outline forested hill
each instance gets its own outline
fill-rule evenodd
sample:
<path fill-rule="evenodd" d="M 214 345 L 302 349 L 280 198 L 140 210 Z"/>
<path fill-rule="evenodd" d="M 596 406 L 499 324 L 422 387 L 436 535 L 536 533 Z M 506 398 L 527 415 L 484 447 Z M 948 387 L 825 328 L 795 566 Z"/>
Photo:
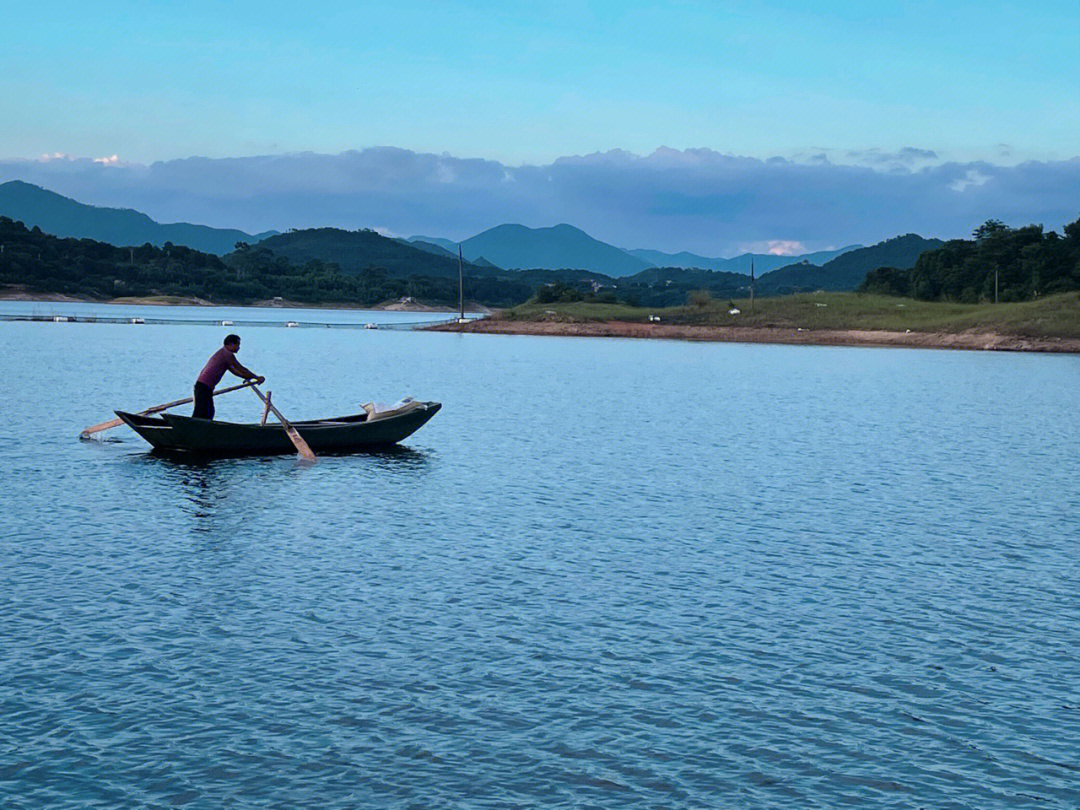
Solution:
<path fill-rule="evenodd" d="M 97 298 L 158 294 L 194 295 L 212 298 L 220 292 L 225 295 L 232 280 L 221 257 L 182 246 L 157 247 L 149 244 L 140 247 L 120 247 L 89 239 L 61 238 L 43 232 L 36 226 L 29 230 L 23 223 L 0 215 L 0 286 L 16 286 L 31 292 L 56 293 Z"/>
<path fill-rule="evenodd" d="M 130 296 L 171 296 L 196 297 L 219 303 L 246 303 L 278 297 L 306 303 L 368 305 L 406 296 L 435 303 L 457 304 L 457 258 L 434 255 L 369 232 L 329 231 L 335 239 L 313 238 L 319 250 L 305 253 L 305 240 L 320 232 L 298 231 L 238 249 L 223 257 L 177 245 L 121 247 L 89 239 L 59 238 L 0 215 L 0 286 L 36 293 L 59 293 L 103 299 Z M 852 290 L 855 278 L 866 276 L 859 291 L 965 302 L 993 300 L 995 271 L 1002 301 L 1021 301 L 1053 293 L 1080 289 L 1080 222 L 1066 225 L 1063 237 L 1034 225 L 1013 230 L 993 220 L 975 230 L 974 239 L 943 243 L 909 235 L 840 256 L 821 267 L 798 265 L 759 276 L 755 290 L 760 297 L 799 290 Z M 652 268 L 630 277 L 616 278 L 584 270 L 503 270 L 469 264 L 465 273 L 465 298 L 490 306 L 513 306 L 540 292 L 548 300 L 578 300 L 592 296 L 597 300 L 655 307 L 683 305 L 691 294 L 707 291 L 717 298 L 743 298 L 749 294 L 749 277 L 741 274 L 677 268 Z M 321 258 L 334 243 L 355 270 L 344 273 L 337 263 Z M 268 249 L 275 239 L 286 244 L 280 253 Z M 407 253 L 377 252 L 388 244 Z M 914 254 L 914 268 L 880 267 L 911 262 Z M 866 275 L 865 266 L 877 265 Z"/>
<path fill-rule="evenodd" d="M 456 256 L 441 255 L 379 234 L 372 230 L 351 231 L 333 228 L 317 228 L 291 231 L 261 240 L 257 245 L 300 265 L 312 260 L 335 264 L 345 273 L 356 273 L 369 268 L 382 268 L 392 276 L 404 277 L 419 276 L 458 279 L 458 261 Z M 467 262 L 464 267 L 465 273 L 471 275 L 490 275 L 490 268 L 479 268 Z"/>
<path fill-rule="evenodd" d="M 793 263 L 806 263 L 819 266 L 840 255 L 864 247 L 860 244 L 854 244 L 837 250 L 823 251 L 794 256 L 781 256 L 772 254 L 746 253 L 729 258 L 710 258 L 684 251 L 676 254 L 669 254 L 654 250 L 640 249 L 626 250 L 630 254 L 650 262 L 657 267 L 695 268 L 749 275 L 752 262 L 759 276 Z"/>
<path fill-rule="evenodd" d="M 408 296 L 429 303 L 456 306 L 458 299 L 456 268 L 453 278 L 425 276 L 393 277 L 382 267 L 369 267 L 357 273 L 343 273 L 337 265 L 314 259 L 295 263 L 258 245 L 245 245 L 224 258 L 169 243 L 163 246 L 119 247 L 89 239 L 59 238 L 0 215 L 0 287 L 31 293 L 58 293 L 94 299 L 140 296 L 194 297 L 221 304 L 248 304 L 277 297 L 310 304 L 340 304 L 368 306 Z M 495 307 L 518 305 L 533 295 L 538 286 L 561 281 L 589 286 L 591 280 L 586 272 L 540 270 L 515 273 L 481 268 L 483 276 L 465 275 L 464 299 Z"/>
<path fill-rule="evenodd" d="M 653 286 L 673 286 L 689 289 L 707 289 L 721 291 L 725 295 L 732 295 L 742 288 L 749 289 L 750 277 L 740 273 L 694 268 L 672 267 L 658 267 L 647 269 L 621 280 L 622 284 Z"/>
<path fill-rule="evenodd" d="M 272 231 L 253 236 L 239 230 L 215 228 L 187 223 L 161 224 L 142 213 L 131 209 L 108 208 L 86 205 L 35 185 L 19 181 L 0 183 L 0 215 L 23 222 L 29 227 L 37 226 L 47 233 L 63 237 L 87 238 L 120 246 L 151 244 L 160 247 L 166 242 L 189 247 L 197 251 L 222 255 L 231 252 L 238 241 L 252 242 L 277 232 Z"/>
<path fill-rule="evenodd" d="M 953 301 L 968 303 L 994 300 L 996 274 L 1000 301 L 1027 301 L 1043 295 L 1080 289 L 1080 218 L 1064 227 L 1064 235 L 1044 231 L 1040 224 L 1013 229 L 996 220 L 991 220 L 975 229 L 972 240 L 952 240 L 935 250 L 922 254 L 910 270 L 899 270 L 886 267 L 871 271 L 859 291 L 905 296 L 930 301 Z"/>
<path fill-rule="evenodd" d="M 761 275 L 756 288 L 763 295 L 779 295 L 799 292 L 826 291 L 853 291 L 861 285 L 869 272 L 882 267 L 911 268 L 924 252 L 938 248 L 944 244 L 940 239 L 926 239 L 914 234 L 907 234 L 871 246 L 858 249 L 840 255 L 819 267 L 803 264 L 790 265 Z"/>
<path fill-rule="evenodd" d="M 546 228 L 531 228 L 516 224 L 505 224 L 490 229 L 463 241 L 461 245 L 466 257 L 477 258 L 481 256 L 503 268 L 579 268 L 613 277 L 628 276 L 650 267 L 649 262 L 630 255 L 621 249 L 595 239 L 583 231 L 566 223 Z"/>
<path fill-rule="evenodd" d="M 911 267 L 922 252 L 943 245 L 940 240 L 924 238 L 910 234 L 867 247 L 844 252 L 819 267 L 805 262 L 788 266 L 758 275 L 754 292 L 760 296 L 773 296 L 806 291 L 854 291 L 862 282 L 868 271 L 884 266 Z M 649 268 L 619 281 L 619 290 L 633 288 L 638 299 L 644 302 L 671 304 L 693 290 L 706 290 L 717 297 L 743 297 L 749 295 L 750 277 L 741 273 L 673 267 Z"/>

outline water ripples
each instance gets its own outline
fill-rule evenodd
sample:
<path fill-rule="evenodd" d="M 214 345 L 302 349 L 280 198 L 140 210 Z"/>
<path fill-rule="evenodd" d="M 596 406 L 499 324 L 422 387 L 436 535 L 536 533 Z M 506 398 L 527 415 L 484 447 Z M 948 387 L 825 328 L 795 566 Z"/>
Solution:
<path fill-rule="evenodd" d="M 5 807 L 819 807 L 1074 807 L 1080 804 L 1080 566 L 1076 561 L 1078 373 L 1073 359 L 904 351 L 422 335 L 253 331 L 244 342 L 261 374 L 285 381 L 292 346 L 345 368 L 363 368 L 369 388 L 443 399 L 444 410 L 399 452 L 324 459 L 308 470 L 285 458 L 181 463 L 148 455 L 134 437 L 103 447 L 72 439 L 129 380 L 130 369 L 107 362 L 114 349 L 154 369 L 158 344 L 131 345 L 131 330 L 102 326 L 93 345 L 66 345 L 74 331 L 0 323 L 0 351 L 17 358 L 0 501 L 0 803 Z M 89 392 L 71 415 L 42 414 L 42 404 L 73 378 Z M 340 381 L 316 393 L 311 407 L 337 411 L 356 394 Z M 164 392 L 183 364 L 166 357 L 145 387 Z M 177 327 L 176 343 L 204 337 L 205 329 Z M 282 381 L 274 401 L 304 404 Z"/>

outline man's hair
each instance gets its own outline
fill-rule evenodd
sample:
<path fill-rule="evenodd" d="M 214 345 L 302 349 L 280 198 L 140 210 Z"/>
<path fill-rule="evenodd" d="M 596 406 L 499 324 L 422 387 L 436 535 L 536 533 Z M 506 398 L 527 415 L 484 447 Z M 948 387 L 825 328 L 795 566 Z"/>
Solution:
<path fill-rule="evenodd" d="M 223 345 L 226 345 L 240 343 L 240 339 L 238 335 L 234 334 L 229 334 L 224 338 Z"/>

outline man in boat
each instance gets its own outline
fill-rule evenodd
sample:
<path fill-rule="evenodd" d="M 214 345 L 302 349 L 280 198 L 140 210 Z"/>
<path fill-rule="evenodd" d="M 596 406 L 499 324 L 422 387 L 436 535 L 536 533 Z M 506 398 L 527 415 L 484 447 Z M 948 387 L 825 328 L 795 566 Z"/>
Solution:
<path fill-rule="evenodd" d="M 233 333 L 225 337 L 223 346 L 212 355 L 194 383 L 194 405 L 193 418 L 213 419 L 214 415 L 213 392 L 215 387 L 227 371 L 246 380 L 250 380 L 257 384 L 264 383 L 264 377 L 257 375 L 238 362 L 235 355 L 240 350 L 240 338 Z"/>

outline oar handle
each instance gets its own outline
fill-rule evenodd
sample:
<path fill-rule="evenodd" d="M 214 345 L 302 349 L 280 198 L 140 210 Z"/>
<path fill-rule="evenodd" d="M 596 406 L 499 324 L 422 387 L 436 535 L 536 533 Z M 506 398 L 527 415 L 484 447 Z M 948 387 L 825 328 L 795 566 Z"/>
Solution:
<path fill-rule="evenodd" d="M 149 415 L 161 412 L 172 408 L 191 403 L 194 398 L 188 397 L 152 407 L 139 412 L 139 415 Z M 96 433 L 122 425 L 123 421 L 119 419 L 115 419 L 84 429 L 80 434 L 80 438 L 87 438 Z M 254 385 L 249 379 L 240 384 L 211 392 L 213 397 Z"/>

